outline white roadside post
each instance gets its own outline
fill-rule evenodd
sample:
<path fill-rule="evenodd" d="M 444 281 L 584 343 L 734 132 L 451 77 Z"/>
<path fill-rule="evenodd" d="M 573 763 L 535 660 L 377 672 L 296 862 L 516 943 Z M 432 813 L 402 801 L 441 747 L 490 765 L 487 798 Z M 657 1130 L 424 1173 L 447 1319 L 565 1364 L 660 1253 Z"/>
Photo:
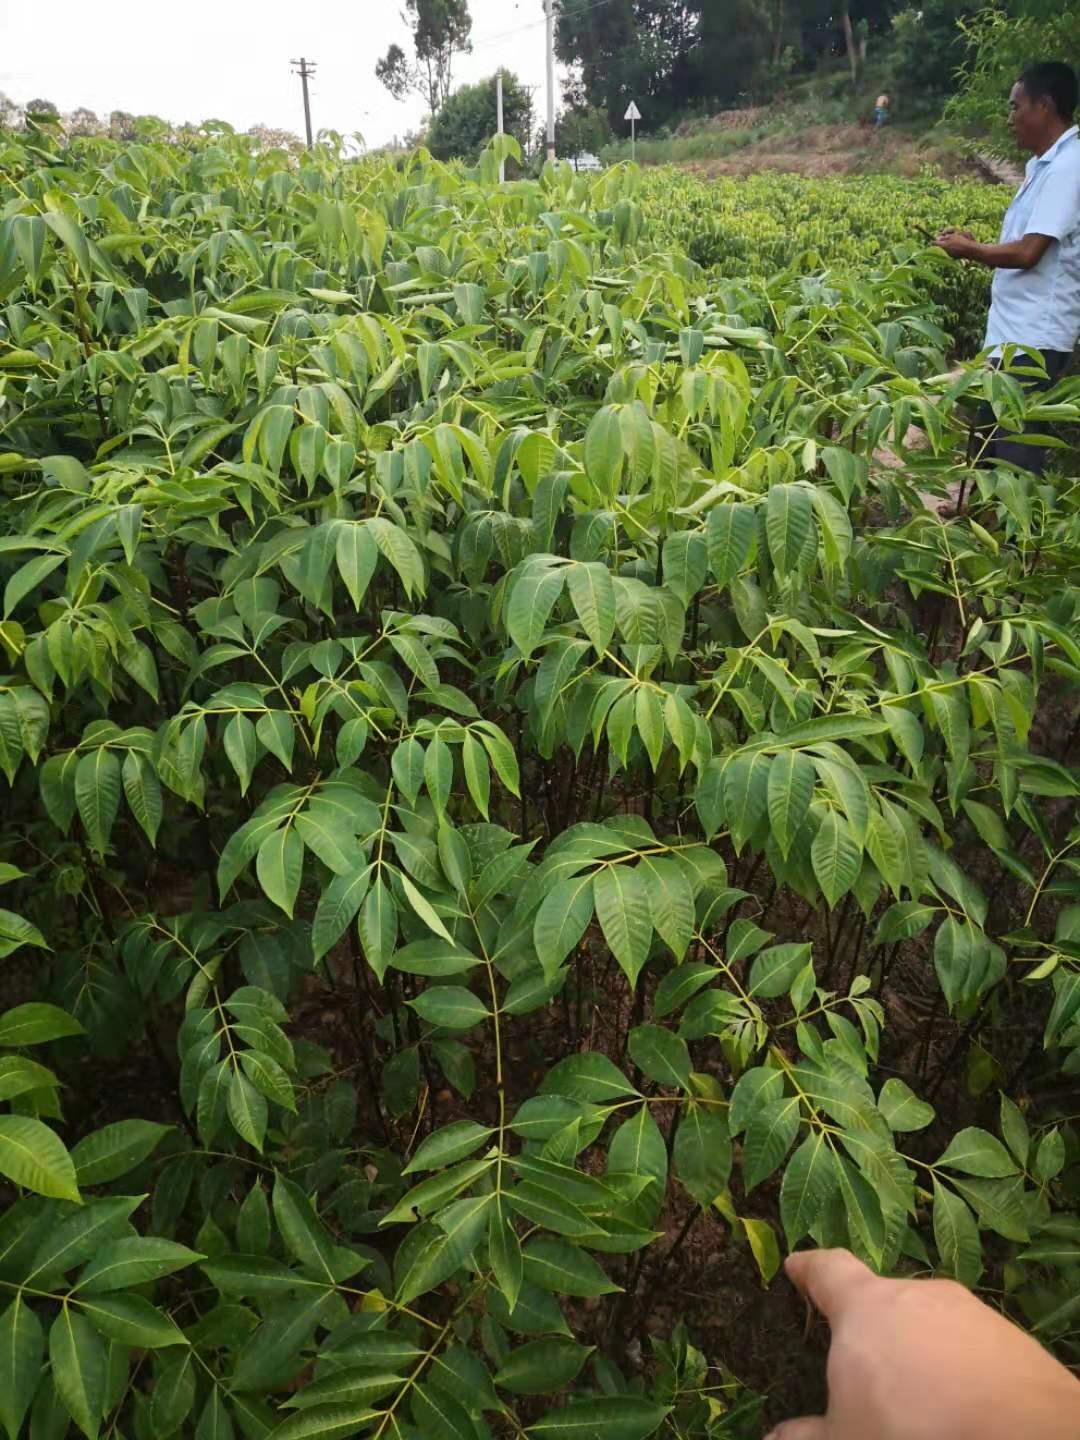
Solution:
<path fill-rule="evenodd" d="M 503 84 L 503 75 L 501 69 L 496 76 L 497 131 L 500 136 L 504 133 Z M 499 166 L 499 183 L 505 182 L 505 159 L 500 157 Z"/>
<path fill-rule="evenodd" d="M 631 155 L 632 163 L 635 159 L 636 153 L 636 122 L 642 119 L 641 113 L 635 102 L 631 101 L 623 118 L 631 124 Z"/>
<path fill-rule="evenodd" d="M 546 30 L 546 162 L 554 164 L 556 159 L 555 130 L 555 76 L 554 23 L 555 17 L 554 0 L 544 0 Z"/>

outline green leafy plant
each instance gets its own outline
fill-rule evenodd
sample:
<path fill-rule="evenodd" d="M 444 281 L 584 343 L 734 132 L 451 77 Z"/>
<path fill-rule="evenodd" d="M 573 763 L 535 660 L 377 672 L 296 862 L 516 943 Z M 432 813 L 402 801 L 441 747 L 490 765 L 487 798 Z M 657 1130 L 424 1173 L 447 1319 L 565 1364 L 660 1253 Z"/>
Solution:
<path fill-rule="evenodd" d="M 701 1309 L 661 1313 L 692 1267 L 723 1265 L 755 1295 L 799 1242 L 849 1245 L 878 1269 L 948 1274 L 999 1293 L 1047 1339 L 1067 1343 L 1077 1302 L 1076 1139 L 1067 1102 L 1080 1044 L 1073 710 L 1080 671 L 1077 498 L 1069 451 L 1046 479 L 971 464 L 969 407 L 986 398 L 1007 427 L 1077 420 L 1074 382 L 1029 401 L 1014 372 L 948 371 L 941 311 L 910 244 L 846 277 L 790 266 L 766 275 L 705 272 L 672 241 L 682 196 L 664 217 L 632 171 L 496 184 L 498 151 L 470 172 L 431 161 L 346 163 L 327 145 L 292 163 L 232 134 L 175 145 L 4 138 L 0 270 L 0 644 L 0 765 L 5 777 L 3 946 L 23 1000 L 1 1016 L 0 1171 L 12 1187 L 0 1226 L 0 1417 L 8 1433 L 324 1437 L 758 1437 L 764 1405 L 701 1329 Z"/>

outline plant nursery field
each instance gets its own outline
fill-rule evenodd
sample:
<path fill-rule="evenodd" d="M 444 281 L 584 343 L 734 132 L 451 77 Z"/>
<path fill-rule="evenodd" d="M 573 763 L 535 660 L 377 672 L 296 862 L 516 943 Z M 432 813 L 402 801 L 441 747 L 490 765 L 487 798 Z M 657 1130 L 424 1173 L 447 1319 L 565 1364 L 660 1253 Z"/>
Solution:
<path fill-rule="evenodd" d="M 413 158 L 348 162 L 322 146 L 298 162 L 226 133 L 182 145 L 58 139 L 0 134 L 0 1418 L 10 1439 L 237 1440 L 750 1440 L 819 1398 L 823 1343 L 778 1267 L 801 1244 L 848 1245 L 880 1272 L 958 1277 L 1072 1359 L 1080 1310 L 1080 827 L 1080 486 L 1073 448 L 1080 387 L 1069 379 L 1033 403 L 1014 374 L 960 366 L 980 345 L 985 279 L 926 249 L 917 226 L 997 227 L 1001 192 L 928 180 L 704 182 L 672 170 L 499 182 L 493 150 L 474 172 Z M 982 466 L 970 416 L 984 399 L 1012 429 L 1031 419 L 1057 439 L 1047 476 Z"/>

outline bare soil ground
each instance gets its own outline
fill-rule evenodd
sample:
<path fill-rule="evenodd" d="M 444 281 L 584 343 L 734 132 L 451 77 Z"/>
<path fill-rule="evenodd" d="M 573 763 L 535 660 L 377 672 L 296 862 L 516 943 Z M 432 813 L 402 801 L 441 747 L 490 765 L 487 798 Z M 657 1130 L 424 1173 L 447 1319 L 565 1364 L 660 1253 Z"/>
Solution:
<path fill-rule="evenodd" d="M 860 124 L 836 124 L 787 129 L 766 137 L 725 156 L 681 163 L 683 167 L 704 178 L 724 176 L 744 177 L 767 169 L 813 177 L 856 175 L 884 171 L 902 176 L 916 176 L 928 164 L 949 178 L 966 179 L 986 178 L 967 157 L 930 138 L 898 129 L 877 130 Z"/>

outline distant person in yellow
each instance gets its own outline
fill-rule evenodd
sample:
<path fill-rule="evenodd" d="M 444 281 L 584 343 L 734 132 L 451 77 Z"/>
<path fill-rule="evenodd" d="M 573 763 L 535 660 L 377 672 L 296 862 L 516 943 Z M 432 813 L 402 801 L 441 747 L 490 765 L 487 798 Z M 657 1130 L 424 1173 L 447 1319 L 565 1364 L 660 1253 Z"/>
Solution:
<path fill-rule="evenodd" d="M 881 128 L 888 123 L 890 116 L 890 100 L 888 95 L 883 93 L 877 97 L 874 110 L 874 128 Z"/>

